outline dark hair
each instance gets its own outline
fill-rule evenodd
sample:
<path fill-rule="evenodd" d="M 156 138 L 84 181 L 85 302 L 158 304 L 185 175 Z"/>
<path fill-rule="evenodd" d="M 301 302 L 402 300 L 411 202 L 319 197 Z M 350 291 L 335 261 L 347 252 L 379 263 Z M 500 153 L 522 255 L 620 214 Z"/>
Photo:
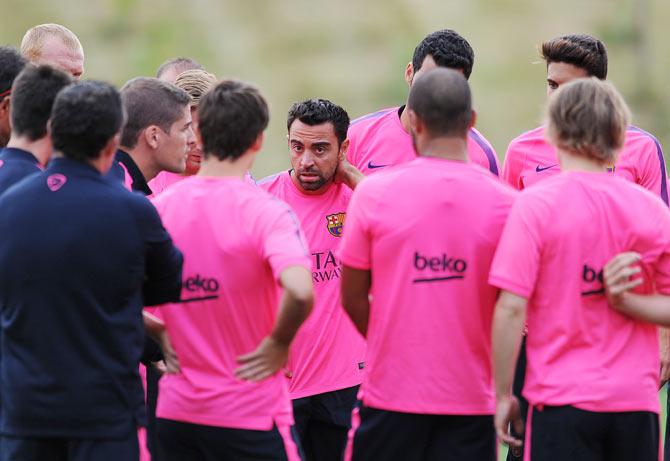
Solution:
<path fill-rule="evenodd" d="M 20 53 L 15 48 L 8 46 L 0 46 L 0 93 L 4 93 L 12 88 L 13 83 L 15 79 L 27 63 L 26 59 L 22 57 Z"/>
<path fill-rule="evenodd" d="M 136 146 L 140 133 L 149 126 L 155 125 L 162 129 L 165 133 L 169 133 L 172 125 L 183 116 L 184 108 L 190 105 L 190 96 L 183 90 L 173 85 L 155 78 L 139 77 L 131 80 L 123 86 L 120 93 L 127 113 L 127 120 L 122 133 L 121 142 L 122 147 L 131 149 Z"/>
<path fill-rule="evenodd" d="M 159 78 L 171 68 L 176 67 L 178 71 L 177 74 L 181 73 L 188 70 L 204 70 L 203 66 L 193 59 L 186 57 L 178 57 L 167 60 L 161 64 L 157 70 L 156 74 L 156 78 Z"/>
<path fill-rule="evenodd" d="M 605 45 L 599 40 L 591 36 L 584 34 L 575 34 L 558 37 L 541 44 L 541 56 L 546 61 L 547 65 L 554 62 L 561 62 L 573 65 L 586 71 L 589 76 L 593 76 L 602 80 L 606 79 L 608 70 L 608 64 L 607 51 Z"/>
<path fill-rule="evenodd" d="M 425 125 L 431 136 L 466 136 L 473 117 L 471 93 L 468 82 L 460 72 L 451 69 L 439 68 L 430 71 L 416 80 L 411 87 L 407 105 Z"/>
<path fill-rule="evenodd" d="M 51 136 L 55 150 L 62 152 L 66 157 L 80 161 L 86 161 L 97 159 L 105 146 L 120 130 L 123 123 L 124 114 L 122 102 L 119 94 L 115 88 L 109 84 L 92 80 L 72 84 L 61 91 L 56 98 L 51 115 Z"/>
<path fill-rule="evenodd" d="M 310 126 L 319 125 L 325 123 L 332 123 L 339 144 L 341 144 L 346 140 L 348 128 L 350 121 L 348 114 L 343 108 L 326 99 L 311 99 L 300 102 L 294 103 L 288 111 L 287 128 L 290 131 L 291 126 L 296 119 Z"/>
<path fill-rule="evenodd" d="M 426 36 L 417 46 L 414 51 L 412 62 L 414 72 L 417 72 L 421 67 L 426 57 L 430 55 L 438 66 L 461 70 L 467 79 L 471 74 L 474 63 L 474 52 L 471 46 L 463 37 L 453 30 L 447 29 L 443 29 L 432 33 Z"/>
<path fill-rule="evenodd" d="M 232 80 L 226 80 L 219 83 L 205 94 L 201 100 L 198 112 L 198 127 L 203 143 L 204 156 L 213 155 L 220 160 L 231 159 L 236 160 L 249 149 L 268 125 L 269 115 L 266 101 L 256 88 L 243 82 Z"/>
<path fill-rule="evenodd" d="M 14 82 L 12 94 L 11 115 L 11 124 L 12 132 L 20 136 L 27 136 L 32 142 L 45 136 L 47 132 L 47 125 L 55 98 L 60 91 L 72 82 L 72 78 L 67 74 L 46 65 L 42 65 L 38 67 L 28 65 L 19 75 Z"/>

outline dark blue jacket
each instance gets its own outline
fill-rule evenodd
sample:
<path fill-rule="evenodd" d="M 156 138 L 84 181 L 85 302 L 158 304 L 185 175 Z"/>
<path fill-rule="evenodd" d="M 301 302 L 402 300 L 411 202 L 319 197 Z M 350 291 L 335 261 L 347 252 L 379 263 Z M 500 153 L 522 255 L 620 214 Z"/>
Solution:
<path fill-rule="evenodd" d="M 31 153 L 22 149 L 5 147 L 7 148 L 0 149 L 0 194 L 3 193 L 13 185 L 28 176 L 42 171 L 37 158 Z"/>
<path fill-rule="evenodd" d="M 114 437 L 126 435 L 144 421 L 143 391 L 138 374 L 138 363 L 142 353 L 144 336 L 141 312 L 143 307 L 179 299 L 182 258 L 165 230 L 155 209 L 145 197 L 128 191 L 87 164 L 64 158 L 52 160 L 46 171 L 25 180 L 0 197 L 0 313 L 3 357 L 0 375 L 3 413 L 2 433 L 13 436 Z"/>

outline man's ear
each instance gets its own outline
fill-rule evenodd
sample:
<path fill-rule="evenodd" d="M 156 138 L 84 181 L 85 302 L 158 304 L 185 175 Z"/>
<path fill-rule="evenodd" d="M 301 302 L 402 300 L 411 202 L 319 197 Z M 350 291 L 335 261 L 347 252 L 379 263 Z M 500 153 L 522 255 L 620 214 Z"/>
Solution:
<path fill-rule="evenodd" d="M 472 114 L 469 128 L 472 128 L 476 126 L 477 118 L 477 113 L 473 108 L 472 110 Z"/>
<path fill-rule="evenodd" d="M 408 112 L 410 131 L 416 134 L 421 134 L 424 130 L 424 126 L 422 120 L 418 117 L 414 111 L 410 109 L 406 109 Z"/>
<path fill-rule="evenodd" d="M 350 143 L 349 139 L 345 139 L 340 146 L 339 152 L 340 150 L 340 155 L 346 156 Z"/>
<path fill-rule="evenodd" d="M 159 135 L 158 131 L 161 129 L 155 125 L 151 125 L 145 128 L 140 136 L 144 136 L 145 142 L 153 149 L 157 149 L 159 146 Z"/>
<path fill-rule="evenodd" d="M 410 88 L 414 77 L 414 70 L 412 62 L 409 62 L 406 67 L 404 77 L 407 84 Z"/>
<path fill-rule="evenodd" d="M 6 97 L 1 100 L 3 101 L 0 101 L 0 117 L 5 117 L 9 118 L 10 114 L 11 100 L 11 96 L 6 96 Z"/>
<path fill-rule="evenodd" d="M 264 142 L 264 134 L 263 132 L 258 135 L 258 136 L 251 147 L 250 150 L 257 152 L 261 150 Z"/>

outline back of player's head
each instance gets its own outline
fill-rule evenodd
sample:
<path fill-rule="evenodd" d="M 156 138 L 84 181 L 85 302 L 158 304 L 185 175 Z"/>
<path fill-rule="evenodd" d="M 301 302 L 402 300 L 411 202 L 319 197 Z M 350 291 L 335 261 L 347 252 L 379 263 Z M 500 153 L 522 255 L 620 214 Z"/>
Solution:
<path fill-rule="evenodd" d="M 541 48 L 541 56 L 546 61 L 547 65 L 554 62 L 560 62 L 570 64 L 585 70 L 589 76 L 597 77 L 602 80 L 606 79 L 608 70 L 608 64 L 607 51 L 603 42 L 591 36 L 584 34 L 574 34 L 561 36 L 542 43 Z"/>
<path fill-rule="evenodd" d="M 466 79 L 460 72 L 451 69 L 436 68 L 419 77 L 411 87 L 408 102 L 408 109 L 414 112 L 418 118 L 422 121 L 431 137 L 451 136 L 456 137 L 466 137 L 472 122 L 473 116 L 471 90 Z"/>
<path fill-rule="evenodd" d="M 213 155 L 220 160 L 230 159 L 235 160 L 250 149 L 266 128 L 269 120 L 269 113 L 266 101 L 256 88 L 243 82 L 232 80 L 226 80 L 219 83 L 204 95 L 201 101 L 198 111 L 199 119 L 198 127 L 203 145 L 203 151 L 206 156 Z"/>
<path fill-rule="evenodd" d="M 173 73 L 176 76 L 188 70 L 203 70 L 203 66 L 193 59 L 186 57 L 177 57 L 169 59 L 160 65 L 156 73 L 156 78 L 161 79 L 169 71 Z"/>
<path fill-rule="evenodd" d="M 81 43 L 75 34 L 67 28 L 61 25 L 49 23 L 38 25 L 28 30 L 25 34 L 22 40 L 20 49 L 23 56 L 31 62 L 39 62 L 41 57 L 44 44 L 50 38 L 59 38 L 67 48 L 74 52 L 78 52 L 83 50 Z"/>
<path fill-rule="evenodd" d="M 177 78 L 174 84 L 178 87 L 187 92 L 191 100 L 191 107 L 197 108 L 203 95 L 216 84 L 217 81 L 214 75 L 201 69 L 194 69 L 182 72 Z"/>
<path fill-rule="evenodd" d="M 127 120 L 121 136 L 121 146 L 130 149 L 136 147 L 141 132 L 150 126 L 157 126 L 166 133 L 170 133 L 171 126 L 183 116 L 184 110 L 190 103 L 190 97 L 185 91 L 173 85 L 155 78 L 143 77 L 138 77 L 127 82 L 121 89 L 121 96 L 127 115 Z"/>
<path fill-rule="evenodd" d="M 13 83 L 18 75 L 25 66 L 27 62 L 15 48 L 7 46 L 0 46 L 0 100 L 10 95 Z"/>
<path fill-rule="evenodd" d="M 414 51 L 412 62 L 414 72 L 417 72 L 421 67 L 426 57 L 430 55 L 438 66 L 461 70 L 467 79 L 471 74 L 474 63 L 474 51 L 468 42 L 455 31 L 448 29 L 444 29 L 432 33 L 426 36 L 417 46 Z"/>
<path fill-rule="evenodd" d="M 47 123 L 51 113 L 52 107 L 57 95 L 61 90 L 73 81 L 68 74 L 45 65 L 36 67 L 31 65 L 26 67 L 19 75 L 14 82 L 12 94 L 11 116 L 12 132 L 19 136 L 25 136 L 32 141 L 38 140 L 47 134 Z"/>
<path fill-rule="evenodd" d="M 122 102 L 119 94 L 115 88 L 107 83 L 95 81 L 85 81 L 68 86 L 59 93 L 54 103 L 51 116 L 51 136 L 55 150 L 63 153 L 66 157 L 85 162 L 98 158 L 101 152 L 112 138 L 120 131 L 124 118 L 124 112 Z"/>
<path fill-rule="evenodd" d="M 551 142 L 559 148 L 572 153 L 592 158 L 601 162 L 612 163 L 624 143 L 627 127 L 630 121 L 630 112 L 623 98 L 611 83 L 592 77 L 588 79 L 578 79 L 561 86 L 550 98 L 547 110 L 547 134 Z"/>
<path fill-rule="evenodd" d="M 333 125 L 334 131 L 340 145 L 347 139 L 347 132 L 350 121 L 349 117 L 346 111 L 341 107 L 328 100 L 322 99 L 311 99 L 300 102 L 294 103 L 288 111 L 287 128 L 290 131 L 291 126 L 296 119 L 307 125 L 312 126 L 328 123 Z"/>

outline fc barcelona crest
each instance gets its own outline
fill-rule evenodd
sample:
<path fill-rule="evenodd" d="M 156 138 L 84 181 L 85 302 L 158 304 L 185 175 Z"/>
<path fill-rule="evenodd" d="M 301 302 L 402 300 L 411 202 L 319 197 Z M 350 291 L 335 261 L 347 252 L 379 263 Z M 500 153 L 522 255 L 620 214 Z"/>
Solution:
<path fill-rule="evenodd" d="M 327 224 L 327 228 L 330 234 L 336 237 L 341 237 L 342 233 L 343 226 L 346 215 L 347 214 L 343 212 L 339 212 L 326 216 Z"/>

